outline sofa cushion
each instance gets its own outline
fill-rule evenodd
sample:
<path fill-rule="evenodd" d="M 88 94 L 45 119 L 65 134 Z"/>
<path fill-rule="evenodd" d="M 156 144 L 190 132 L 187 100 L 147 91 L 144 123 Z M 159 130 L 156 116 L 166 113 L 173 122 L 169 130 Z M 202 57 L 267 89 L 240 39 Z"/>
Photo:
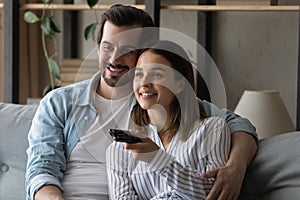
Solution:
<path fill-rule="evenodd" d="M 1 140 L 0 149 L 0 199 L 16 200 L 25 199 L 25 176 L 26 164 L 27 160 L 26 151 L 28 144 L 27 134 L 31 125 L 31 122 L 37 107 L 38 106 L 21 105 L 5 103 L 0 103 L 0 136 Z"/>
<path fill-rule="evenodd" d="M 268 200 L 300 200 L 300 132 L 293 132 L 291 133 L 287 133 L 260 140 L 258 146 L 258 151 L 255 158 L 252 162 L 247 171 L 243 187 L 241 193 L 240 199 L 247 200 L 259 199 Z"/>

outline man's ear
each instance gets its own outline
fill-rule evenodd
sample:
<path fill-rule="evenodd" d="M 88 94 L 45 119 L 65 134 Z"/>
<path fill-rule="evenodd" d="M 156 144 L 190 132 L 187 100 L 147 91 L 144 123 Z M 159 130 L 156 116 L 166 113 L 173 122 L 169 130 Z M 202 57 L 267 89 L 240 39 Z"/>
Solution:
<path fill-rule="evenodd" d="M 177 81 L 176 86 L 176 92 L 177 94 L 181 92 L 181 90 L 182 92 L 185 87 L 185 82 L 182 78 L 182 80 Z"/>

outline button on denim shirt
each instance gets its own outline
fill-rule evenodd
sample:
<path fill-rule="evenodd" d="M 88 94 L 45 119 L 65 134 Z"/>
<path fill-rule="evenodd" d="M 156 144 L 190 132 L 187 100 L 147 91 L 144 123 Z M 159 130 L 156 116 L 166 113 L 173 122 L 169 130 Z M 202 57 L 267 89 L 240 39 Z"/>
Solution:
<path fill-rule="evenodd" d="M 99 71 L 92 79 L 74 84 L 54 90 L 47 94 L 42 100 L 32 122 L 32 126 L 28 134 L 29 145 L 27 152 L 28 158 L 26 176 L 26 182 L 27 200 L 33 199 L 35 192 L 45 185 L 55 185 L 63 191 L 61 183 L 66 169 L 66 164 L 72 150 L 82 136 L 93 123 L 97 116 L 97 112 L 93 100 L 95 93 L 101 75 Z M 209 115 L 225 117 L 232 133 L 238 131 L 243 131 L 252 135 L 257 139 L 256 130 L 248 120 L 240 117 L 225 109 L 220 110 L 215 106 L 203 100 L 204 107 Z"/>

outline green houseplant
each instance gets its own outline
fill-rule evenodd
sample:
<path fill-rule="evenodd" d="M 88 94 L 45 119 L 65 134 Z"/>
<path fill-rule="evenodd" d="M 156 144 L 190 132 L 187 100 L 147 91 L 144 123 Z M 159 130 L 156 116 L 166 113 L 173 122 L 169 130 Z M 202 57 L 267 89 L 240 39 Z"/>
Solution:
<path fill-rule="evenodd" d="M 41 0 L 44 4 L 44 8 L 40 17 L 39 17 L 34 13 L 32 11 L 28 11 L 24 13 L 24 18 L 25 22 L 32 24 L 36 23 L 40 23 L 40 27 L 42 31 L 42 44 L 44 56 L 47 62 L 50 79 L 50 84 L 45 87 L 43 91 L 43 95 L 55 88 L 59 87 L 60 85 L 60 71 L 59 66 L 57 62 L 57 57 L 58 55 L 57 50 L 57 46 L 56 33 L 60 33 L 60 29 L 56 21 L 53 16 L 53 10 L 47 11 L 46 7 L 49 6 L 52 2 L 52 0 Z M 54 48 L 54 51 L 50 53 L 47 45 L 46 40 L 51 40 L 53 44 Z"/>
<path fill-rule="evenodd" d="M 52 9 L 48 9 L 54 1 L 52 0 L 41 0 L 44 5 L 44 9 L 42 9 L 42 13 L 40 17 L 32 11 L 28 11 L 24 13 L 24 21 L 30 24 L 40 23 L 40 27 L 42 31 L 42 44 L 44 56 L 47 62 L 48 69 L 49 73 L 50 83 L 44 88 L 43 92 L 43 96 L 50 91 L 56 88 L 60 87 L 61 78 L 60 69 L 59 65 L 57 61 L 58 57 L 57 42 L 56 34 L 60 33 L 60 28 L 54 17 L 54 13 Z M 89 25 L 85 28 L 84 35 L 85 39 L 87 40 L 91 38 L 95 39 L 95 31 L 98 23 L 97 14 L 93 9 L 96 18 L 96 22 Z M 91 9 L 97 4 L 99 0 L 85 0 Z M 46 40 L 52 41 L 54 49 L 51 53 L 48 47 Z"/>
<path fill-rule="evenodd" d="M 97 4 L 99 0 L 87 0 L 87 4 L 89 5 L 90 9 L 92 9 L 95 15 L 95 19 L 96 19 L 94 23 L 89 24 L 85 29 L 84 34 L 84 36 L 86 40 L 91 39 L 89 38 L 95 39 L 95 34 L 96 28 L 98 24 L 99 23 L 97 14 L 95 10 L 93 10 L 93 7 Z"/>

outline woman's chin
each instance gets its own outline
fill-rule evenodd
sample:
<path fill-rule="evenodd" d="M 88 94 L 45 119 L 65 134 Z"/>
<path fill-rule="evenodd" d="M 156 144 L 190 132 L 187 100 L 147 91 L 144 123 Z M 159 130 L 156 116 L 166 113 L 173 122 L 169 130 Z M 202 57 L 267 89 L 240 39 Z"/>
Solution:
<path fill-rule="evenodd" d="M 142 104 L 144 105 L 140 105 L 142 109 L 147 110 L 151 108 L 151 105 Z"/>

